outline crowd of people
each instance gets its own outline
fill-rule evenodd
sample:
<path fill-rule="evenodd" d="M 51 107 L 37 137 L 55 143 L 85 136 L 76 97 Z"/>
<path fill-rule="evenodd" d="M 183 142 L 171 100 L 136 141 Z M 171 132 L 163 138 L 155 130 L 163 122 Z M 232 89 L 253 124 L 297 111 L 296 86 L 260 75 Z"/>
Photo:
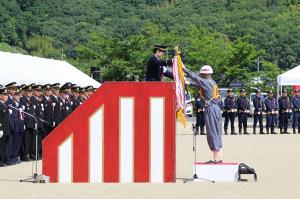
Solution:
<path fill-rule="evenodd" d="M 96 89 L 91 86 L 83 87 L 83 88 L 69 82 L 61 86 L 59 83 L 42 85 L 33 84 L 27 85 L 23 84 L 18 86 L 15 81 L 4 86 L 0 86 L 0 167 L 17 164 L 23 161 L 28 161 L 42 158 L 42 140 L 70 114 L 86 100 Z M 36 134 L 37 136 L 37 145 L 38 150 L 36 152 Z"/>
<path fill-rule="evenodd" d="M 300 134 L 300 90 L 294 90 L 292 95 L 288 97 L 288 91 L 284 90 L 281 96 L 277 100 L 272 91 L 269 91 L 266 99 L 261 95 L 261 91 L 258 89 L 254 98 L 253 99 L 254 114 L 253 127 L 253 134 L 256 134 L 257 122 L 259 126 L 259 134 L 277 134 L 275 131 L 275 127 L 277 123 L 280 130 L 280 134 L 289 134 L 288 130 L 290 117 L 292 120 L 292 124 L 293 134 Z M 228 130 L 229 122 L 231 128 L 230 135 L 244 134 L 250 134 L 247 132 L 248 124 L 248 118 L 250 111 L 250 101 L 246 94 L 246 90 L 241 88 L 239 97 L 235 97 L 233 89 L 227 89 L 227 96 L 224 101 L 220 106 L 223 112 L 224 118 L 224 134 L 228 135 Z M 204 114 L 205 106 L 200 95 L 195 98 L 196 116 L 196 133 L 199 134 L 199 128 L 200 130 L 200 134 L 205 135 L 204 128 L 205 124 L 204 119 Z M 238 134 L 235 130 L 235 123 L 236 117 L 238 120 Z M 264 117 L 265 119 L 265 124 L 266 132 L 264 132 Z"/>

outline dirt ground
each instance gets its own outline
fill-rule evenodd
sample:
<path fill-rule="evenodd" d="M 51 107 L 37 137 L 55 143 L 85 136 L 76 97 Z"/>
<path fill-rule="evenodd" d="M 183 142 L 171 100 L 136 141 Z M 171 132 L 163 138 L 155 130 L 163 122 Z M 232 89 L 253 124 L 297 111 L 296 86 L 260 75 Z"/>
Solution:
<path fill-rule="evenodd" d="M 183 183 L 180 178 L 190 178 L 193 174 L 192 166 L 193 160 L 192 141 L 192 137 L 190 128 L 191 122 L 189 122 L 188 127 L 184 129 L 178 123 L 177 128 L 177 182 L 172 184 L 42 184 L 22 183 L 18 181 L 30 176 L 32 172 L 32 162 L 17 165 L 9 167 L 0 168 L 0 193 L 1 199 L 9 199 L 20 198 L 24 199 L 73 198 L 87 199 L 94 198 L 102 198 L 121 199 L 128 198 L 132 199 L 151 198 L 169 198 L 173 199 L 180 198 L 223 198 L 242 199 L 265 198 L 280 199 L 284 198 L 293 199 L 300 199 L 300 193 L 299 183 L 300 173 L 300 135 L 261 135 L 223 136 L 224 146 L 223 157 L 224 161 L 230 161 L 243 162 L 255 168 L 258 174 L 258 182 L 220 183 L 197 182 Z M 205 161 L 211 159 L 211 153 L 208 148 L 205 136 L 197 136 L 198 148 L 198 160 Z M 40 167 L 41 169 L 41 162 L 39 162 Z"/>

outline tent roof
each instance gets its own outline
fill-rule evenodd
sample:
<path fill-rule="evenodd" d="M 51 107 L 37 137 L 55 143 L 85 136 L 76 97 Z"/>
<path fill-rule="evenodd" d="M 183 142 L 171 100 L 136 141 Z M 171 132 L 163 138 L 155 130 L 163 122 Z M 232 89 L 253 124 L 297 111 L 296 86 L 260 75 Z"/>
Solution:
<path fill-rule="evenodd" d="M 294 85 L 300 85 L 300 65 L 299 65 L 294 68 L 282 74 L 277 77 L 277 84 L 282 86 L 287 85 L 291 86 Z"/>
<path fill-rule="evenodd" d="M 41 58 L 32 56 L 12 53 L 4 52 L 0 52 L 0 84 L 5 85 L 11 82 L 17 82 L 17 84 L 24 84 L 37 83 L 35 84 L 58 83 L 63 84 L 67 82 L 71 82 L 80 86 L 86 86 L 90 85 L 94 87 L 99 87 L 101 84 L 96 81 L 67 62 L 58 60 Z"/>

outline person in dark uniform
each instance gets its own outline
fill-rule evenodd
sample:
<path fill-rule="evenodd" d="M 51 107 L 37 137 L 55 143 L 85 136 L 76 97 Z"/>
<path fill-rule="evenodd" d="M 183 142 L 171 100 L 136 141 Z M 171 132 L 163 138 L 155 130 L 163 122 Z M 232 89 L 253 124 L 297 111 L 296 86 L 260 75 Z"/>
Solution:
<path fill-rule="evenodd" d="M 15 164 L 20 162 L 18 157 L 19 155 L 21 144 L 23 134 L 25 129 L 24 128 L 24 118 L 23 113 L 19 110 L 21 109 L 20 102 L 20 97 L 21 97 L 19 88 L 17 89 L 14 95 L 12 95 L 13 102 L 10 106 L 14 107 L 15 108 L 11 108 L 10 121 L 11 136 L 10 143 L 10 148 L 7 150 L 8 164 Z"/>
<path fill-rule="evenodd" d="M 249 100 L 246 96 L 246 91 L 245 89 L 241 89 L 240 92 L 240 96 L 237 100 L 238 118 L 239 133 L 241 136 L 242 132 L 242 128 L 245 135 L 250 134 L 247 131 L 247 123 L 250 106 Z"/>
<path fill-rule="evenodd" d="M 80 105 L 84 103 L 85 102 L 87 98 L 86 97 L 86 92 L 85 88 L 80 88 L 79 97 L 78 96 L 79 103 Z"/>
<path fill-rule="evenodd" d="M 91 86 L 87 86 L 85 87 L 86 93 L 86 97 L 89 98 L 93 93 L 93 87 Z"/>
<path fill-rule="evenodd" d="M 254 134 L 256 134 L 256 128 L 257 122 L 259 122 L 260 132 L 260 134 L 266 134 L 263 131 L 263 115 L 265 110 L 264 101 L 263 97 L 262 97 L 260 89 L 257 89 L 256 91 L 256 95 L 253 99 L 254 113 L 253 133 Z"/>
<path fill-rule="evenodd" d="M 59 101 L 61 109 L 61 122 L 65 119 L 66 119 L 68 115 L 70 115 L 72 111 L 71 112 L 72 107 L 70 102 L 68 98 L 67 99 L 68 91 L 67 87 L 61 87 L 59 93 L 58 101 Z"/>
<path fill-rule="evenodd" d="M 44 131 L 45 131 L 43 139 L 53 130 L 53 109 L 51 97 L 51 86 L 50 84 L 46 84 L 42 87 L 43 91 L 43 94 L 41 102 L 43 104 L 44 114 L 44 120 L 47 122 L 45 123 L 44 124 Z"/>
<path fill-rule="evenodd" d="M 16 86 L 16 82 L 12 82 L 10 83 L 6 85 L 5 84 L 5 88 L 7 88 L 9 95 L 8 94 L 8 99 L 6 103 L 7 105 L 8 103 L 8 105 L 12 103 L 13 99 L 12 101 L 12 95 L 14 95 L 16 91 L 17 87 Z"/>
<path fill-rule="evenodd" d="M 35 126 L 36 122 L 34 117 L 35 113 L 34 105 L 32 103 L 30 99 L 32 97 L 33 93 L 32 87 L 33 86 L 29 85 L 23 89 L 24 91 L 24 96 L 20 98 L 20 104 L 22 108 L 22 110 L 30 114 L 31 115 L 24 113 L 24 118 L 25 130 L 22 138 L 21 153 L 21 160 L 24 161 L 29 161 L 31 156 L 32 158 L 35 154 L 32 153 L 32 148 L 35 132 Z"/>
<path fill-rule="evenodd" d="M 198 95 L 195 99 L 196 116 L 196 133 L 198 136 L 199 132 L 199 127 L 200 129 L 200 134 L 202 135 L 206 135 L 204 131 L 205 121 L 204 115 L 205 107 L 203 101 L 202 101 L 200 96 Z"/>
<path fill-rule="evenodd" d="M 273 96 L 273 92 L 271 90 L 268 92 L 268 96 L 265 100 L 266 114 L 266 127 L 267 133 L 268 135 L 270 131 L 269 131 L 271 128 L 271 134 L 277 134 L 274 130 L 276 117 L 277 117 L 278 112 L 277 108 L 278 106 L 276 98 Z"/>
<path fill-rule="evenodd" d="M 1 88 L 0 91 L 0 167 L 6 166 L 4 162 L 7 154 L 6 155 L 8 141 L 10 136 L 11 136 L 10 125 L 10 113 L 7 105 L 6 104 L 6 103 L 8 99 L 8 90 L 5 88 Z"/>
<path fill-rule="evenodd" d="M 229 134 L 228 133 L 227 130 L 228 128 L 229 122 L 230 120 L 231 128 L 231 133 L 232 135 L 236 135 L 234 126 L 235 116 L 236 118 L 237 106 L 236 99 L 233 93 L 233 89 L 228 89 L 227 92 L 227 96 L 224 101 L 224 108 L 225 116 L 224 127 L 225 135 Z"/>
<path fill-rule="evenodd" d="M 59 91 L 60 85 L 59 83 L 56 83 L 51 85 L 51 91 L 52 93 L 50 97 L 52 103 L 53 111 L 53 126 L 54 128 L 58 126 L 61 122 L 61 108 L 60 103 L 58 99 L 59 95 Z"/>
<path fill-rule="evenodd" d="M 44 122 L 41 120 L 44 120 L 44 106 L 42 103 L 42 87 L 41 85 L 37 85 L 33 87 L 33 95 L 30 99 L 33 105 L 35 114 L 34 114 L 36 117 L 37 127 L 36 131 L 34 131 L 36 135 L 37 134 L 38 138 L 38 157 L 36 158 L 40 159 L 42 155 L 42 136 L 43 138 L 45 133 L 44 126 Z M 31 149 L 32 159 L 35 159 L 35 157 L 36 151 L 35 153 L 36 147 L 36 136 L 35 134 L 34 136 L 32 142 Z"/>
<path fill-rule="evenodd" d="M 78 99 L 80 88 L 77 86 L 73 86 L 71 89 L 71 93 L 69 97 L 70 97 L 71 105 L 72 106 L 71 111 L 73 112 L 80 104 Z"/>
<path fill-rule="evenodd" d="M 293 116 L 293 125 L 292 123 L 293 130 L 293 134 L 296 134 L 296 128 L 298 128 L 298 134 L 300 134 L 300 90 L 295 90 L 295 95 L 292 99 L 292 103 L 290 104 L 292 104 Z"/>
<path fill-rule="evenodd" d="M 280 134 L 290 134 L 287 132 L 288 126 L 290 110 L 290 104 L 289 99 L 287 95 L 287 90 L 284 90 L 281 97 L 278 99 L 279 109 L 279 122 Z"/>
<path fill-rule="evenodd" d="M 166 46 L 155 46 L 153 50 L 153 54 L 147 63 L 146 72 L 146 81 L 162 81 L 164 75 L 165 76 L 166 76 L 173 79 L 173 74 L 169 71 L 167 70 L 166 66 L 168 66 L 172 65 L 172 60 L 162 60 L 163 56 L 164 55 L 166 50 Z"/>

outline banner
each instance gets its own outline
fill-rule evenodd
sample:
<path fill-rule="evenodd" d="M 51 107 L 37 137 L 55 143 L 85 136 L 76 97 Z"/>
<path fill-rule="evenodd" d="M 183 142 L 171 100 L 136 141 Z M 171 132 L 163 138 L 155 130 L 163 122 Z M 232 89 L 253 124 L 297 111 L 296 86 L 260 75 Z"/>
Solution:
<path fill-rule="evenodd" d="M 176 86 L 176 117 L 184 126 L 184 128 L 186 124 L 185 109 L 186 104 L 185 103 L 185 92 L 184 83 L 185 85 L 184 78 L 184 74 L 182 70 L 183 66 L 179 52 L 178 47 L 175 47 L 176 55 L 173 61 L 173 73 L 174 79 Z"/>

